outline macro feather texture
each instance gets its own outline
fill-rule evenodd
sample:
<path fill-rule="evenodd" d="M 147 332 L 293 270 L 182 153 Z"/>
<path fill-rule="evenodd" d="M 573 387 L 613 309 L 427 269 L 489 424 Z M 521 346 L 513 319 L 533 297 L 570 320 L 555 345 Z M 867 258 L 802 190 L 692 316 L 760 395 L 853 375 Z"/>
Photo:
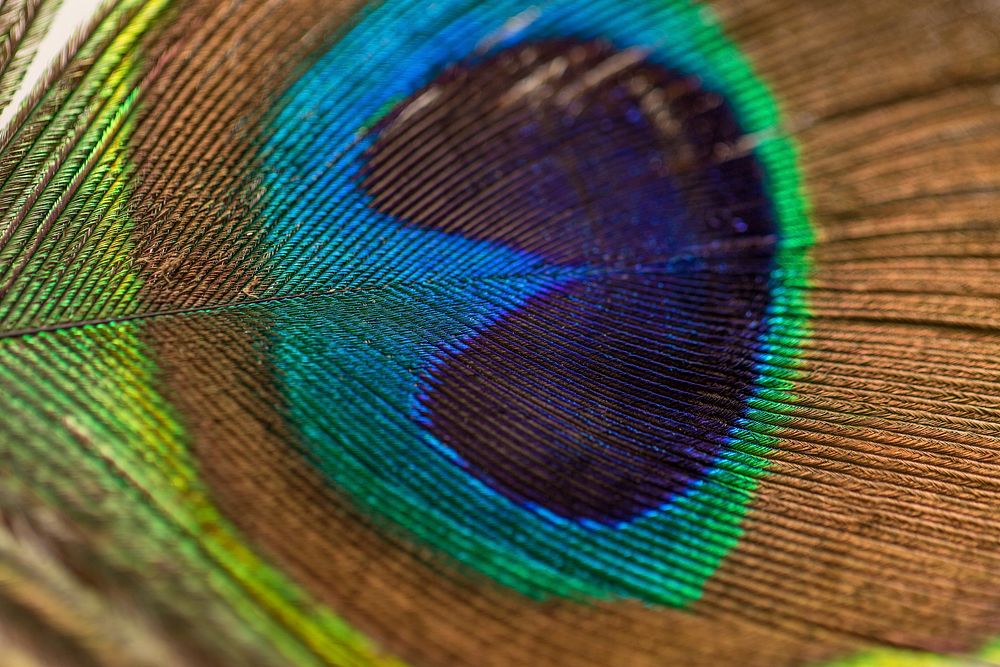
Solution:
<path fill-rule="evenodd" d="M 0 278 L 0 664 L 34 666 L 314 665 L 359 666 L 928 666 L 1000 664 L 1000 71 L 1000 5 L 986 0 L 336 0 L 105 0 L 26 94 L 16 94 L 60 3 L 54 0 L 9 0 L 0 6 Z"/>

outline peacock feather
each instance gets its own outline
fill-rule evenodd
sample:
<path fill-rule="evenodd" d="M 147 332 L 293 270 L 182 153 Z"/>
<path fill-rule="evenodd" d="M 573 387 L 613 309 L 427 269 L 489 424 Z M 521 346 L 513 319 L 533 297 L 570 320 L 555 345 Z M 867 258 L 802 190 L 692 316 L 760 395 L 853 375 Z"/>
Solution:
<path fill-rule="evenodd" d="M 985 0 L 186 0 L 101 0 L 36 79 L 28 75 L 59 14 L 78 0 L 0 1 L 0 665 L 49 666 L 749 666 L 901 667 L 1000 664 L 1000 8 Z"/>

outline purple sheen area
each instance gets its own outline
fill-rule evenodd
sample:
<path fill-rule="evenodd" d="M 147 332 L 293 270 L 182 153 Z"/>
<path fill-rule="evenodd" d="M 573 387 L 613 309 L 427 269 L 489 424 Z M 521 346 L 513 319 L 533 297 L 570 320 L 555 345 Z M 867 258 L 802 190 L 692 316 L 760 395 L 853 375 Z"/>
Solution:
<path fill-rule="evenodd" d="M 757 160 L 746 148 L 733 114 L 721 96 L 702 90 L 697 82 L 599 42 L 557 41 L 516 46 L 484 62 L 456 65 L 400 105 L 373 130 L 377 135 L 366 157 L 364 184 L 377 209 L 406 224 L 503 244 L 542 257 L 553 266 L 585 267 L 589 279 L 564 283 L 532 298 L 468 340 L 463 351 L 438 358 L 422 377 L 421 421 L 454 455 L 455 463 L 518 503 L 576 520 L 618 523 L 661 505 L 704 474 L 725 446 L 732 424 L 742 415 L 755 379 L 754 355 L 765 332 L 776 229 Z"/>

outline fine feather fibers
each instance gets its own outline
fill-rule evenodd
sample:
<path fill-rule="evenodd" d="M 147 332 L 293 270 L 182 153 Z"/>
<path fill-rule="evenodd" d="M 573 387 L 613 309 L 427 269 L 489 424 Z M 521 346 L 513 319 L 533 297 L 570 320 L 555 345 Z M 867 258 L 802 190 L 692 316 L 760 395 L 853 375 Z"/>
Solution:
<path fill-rule="evenodd" d="M 1000 6 L 984 0 L 376 0 L 105 0 L 5 0 L 0 9 L 0 665 L 789 666 L 1000 665 Z"/>

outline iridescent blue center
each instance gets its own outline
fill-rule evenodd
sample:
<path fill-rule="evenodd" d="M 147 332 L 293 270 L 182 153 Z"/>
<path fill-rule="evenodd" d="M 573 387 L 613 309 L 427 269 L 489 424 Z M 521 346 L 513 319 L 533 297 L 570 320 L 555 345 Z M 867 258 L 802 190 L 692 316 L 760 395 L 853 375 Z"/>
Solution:
<path fill-rule="evenodd" d="M 510 249 L 514 256 L 537 258 L 556 279 L 518 301 L 484 328 L 471 332 L 461 344 L 436 353 L 422 371 L 414 418 L 430 432 L 456 465 L 520 505 L 571 519 L 614 525 L 656 509 L 703 477 L 726 447 L 733 424 L 744 414 L 757 374 L 754 360 L 766 331 L 777 230 L 760 167 L 727 101 L 703 89 L 700 82 L 647 61 L 640 50 L 617 50 L 603 42 L 560 39 L 521 44 L 484 59 L 454 65 L 400 103 L 371 130 L 374 136 L 366 153 L 363 185 L 374 209 L 414 229 L 433 231 Z"/>

